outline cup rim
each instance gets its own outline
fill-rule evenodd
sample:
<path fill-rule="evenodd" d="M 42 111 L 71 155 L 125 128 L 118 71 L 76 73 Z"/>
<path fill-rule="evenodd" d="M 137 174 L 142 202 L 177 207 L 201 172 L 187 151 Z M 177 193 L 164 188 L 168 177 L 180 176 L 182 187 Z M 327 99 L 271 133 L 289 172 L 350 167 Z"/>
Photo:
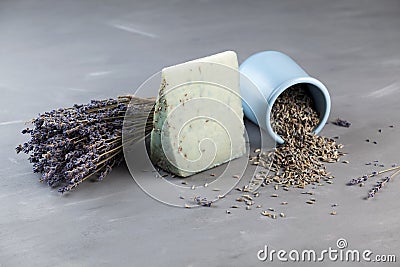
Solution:
<path fill-rule="evenodd" d="M 281 93 L 290 87 L 297 84 L 304 84 L 304 83 L 313 85 L 321 91 L 325 97 L 324 96 L 326 107 L 326 111 L 324 115 L 318 124 L 315 128 L 312 133 L 317 134 L 322 130 L 328 119 L 331 106 L 330 98 L 329 93 L 327 89 L 323 83 L 316 79 L 312 77 L 298 77 L 300 78 L 295 78 L 284 82 L 280 85 L 274 91 L 270 96 L 267 102 L 270 103 L 267 107 L 266 114 L 266 127 L 268 132 L 278 144 L 284 144 L 284 140 L 272 129 L 270 118 L 271 113 L 274 103 Z"/>

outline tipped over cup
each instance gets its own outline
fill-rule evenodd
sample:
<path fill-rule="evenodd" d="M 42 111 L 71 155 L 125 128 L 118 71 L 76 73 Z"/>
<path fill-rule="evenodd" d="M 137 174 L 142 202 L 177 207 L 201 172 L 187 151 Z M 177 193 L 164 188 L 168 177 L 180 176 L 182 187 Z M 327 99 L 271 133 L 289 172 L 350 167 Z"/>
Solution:
<path fill-rule="evenodd" d="M 330 96 L 327 89 L 323 83 L 307 74 L 292 58 L 278 51 L 264 51 L 255 54 L 246 59 L 240 66 L 241 78 L 240 90 L 241 92 L 244 115 L 251 121 L 266 131 L 279 145 L 284 143 L 284 139 L 274 131 L 271 124 L 271 114 L 272 108 L 277 98 L 287 89 L 295 85 L 301 85 L 309 94 L 313 100 L 315 109 L 319 115 L 319 122 L 314 129 L 313 133 L 318 134 L 327 122 L 331 106 Z"/>

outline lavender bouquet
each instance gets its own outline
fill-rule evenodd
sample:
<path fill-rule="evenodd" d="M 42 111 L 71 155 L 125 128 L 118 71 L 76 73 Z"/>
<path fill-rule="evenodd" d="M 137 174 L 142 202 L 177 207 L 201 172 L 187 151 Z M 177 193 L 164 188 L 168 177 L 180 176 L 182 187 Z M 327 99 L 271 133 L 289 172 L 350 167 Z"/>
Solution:
<path fill-rule="evenodd" d="M 127 142 L 135 142 L 143 137 L 143 133 L 152 129 L 152 109 L 154 105 L 154 99 L 145 99 L 132 96 L 121 96 L 116 99 L 98 100 L 93 100 L 88 104 L 77 104 L 69 108 L 62 108 L 43 113 L 31 121 L 33 127 L 24 129 L 21 133 L 30 135 L 30 140 L 16 147 L 16 153 L 24 152 L 29 155 L 29 160 L 33 167 L 33 172 L 41 174 L 40 182 L 45 182 L 52 187 L 59 187 L 58 191 L 62 193 L 69 191 L 75 188 L 89 177 L 93 178 L 97 176 L 97 180 L 102 180 L 112 169 L 123 161 L 123 146 Z M 128 134 L 134 138 L 122 141 L 123 124 L 125 130 L 139 134 Z M 134 110 L 134 116 L 130 116 L 124 125 L 125 116 L 127 109 Z"/>

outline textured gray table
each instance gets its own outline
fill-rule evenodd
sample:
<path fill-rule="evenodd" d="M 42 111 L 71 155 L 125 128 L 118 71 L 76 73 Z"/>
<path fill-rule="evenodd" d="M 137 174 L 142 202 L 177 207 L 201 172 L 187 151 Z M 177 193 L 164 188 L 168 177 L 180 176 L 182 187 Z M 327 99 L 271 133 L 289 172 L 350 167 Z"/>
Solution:
<path fill-rule="evenodd" d="M 376 254 L 395 254 L 400 258 L 400 206 L 399 201 L 400 179 L 395 179 L 372 201 L 363 200 L 372 181 L 363 188 L 345 186 L 348 179 L 372 170 L 363 163 L 377 159 L 388 165 L 400 162 L 398 157 L 400 125 L 399 115 L 400 79 L 400 1 L 252 1 L 248 3 L 241 1 L 136 1 L 62 1 L 28 1 L 0 1 L 0 147 L 0 266 L 108 266 L 243 266 L 282 265 L 278 262 L 259 262 L 256 253 L 266 245 L 273 249 L 314 249 L 318 251 L 336 246 L 338 238 L 345 238 L 350 249 L 370 249 Z M 37 181 L 25 156 L 15 155 L 14 147 L 26 138 L 18 133 L 24 126 L 22 122 L 41 112 L 58 107 L 131 92 L 149 76 L 163 67 L 229 49 L 237 51 L 240 61 L 260 50 L 279 50 L 289 54 L 310 73 L 324 82 L 330 90 L 333 105 L 330 118 L 343 117 L 354 123 L 349 130 L 328 124 L 322 133 L 328 136 L 339 135 L 351 163 L 328 165 L 336 177 L 333 185 L 316 188 L 316 205 L 306 205 L 307 196 L 301 195 L 299 189 L 281 193 L 278 199 L 269 198 L 274 189 L 264 188 L 256 203 L 279 209 L 287 214 L 287 218 L 274 220 L 260 216 L 257 209 L 250 210 L 238 209 L 228 216 L 225 212 L 240 192 L 234 192 L 211 208 L 185 209 L 167 207 L 149 197 L 133 182 L 125 166 L 120 167 L 101 183 L 84 184 L 74 193 L 62 196 Z M 363 266 L 367 263 L 354 264 L 324 260 L 327 266 Z M 329 215 L 332 203 L 338 204 L 336 217 Z M 366 138 L 379 141 L 377 145 L 364 142 Z M 285 208 L 278 206 L 281 200 L 290 202 Z M 385 264 L 398 267 L 398 262 Z M 310 263 L 298 263 L 300 267 Z"/>

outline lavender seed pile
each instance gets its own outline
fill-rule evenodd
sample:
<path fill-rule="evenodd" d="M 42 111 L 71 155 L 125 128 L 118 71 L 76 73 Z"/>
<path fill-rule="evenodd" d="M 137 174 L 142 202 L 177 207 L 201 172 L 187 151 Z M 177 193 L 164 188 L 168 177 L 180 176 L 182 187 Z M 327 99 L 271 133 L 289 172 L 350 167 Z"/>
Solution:
<path fill-rule="evenodd" d="M 36 118 L 32 120 L 33 127 L 24 129 L 21 133 L 30 135 L 30 141 L 16 147 L 16 153 L 24 152 L 29 155 L 29 160 L 33 167 L 33 172 L 41 174 L 40 182 L 45 182 L 52 187 L 59 187 L 58 191 L 62 193 L 72 190 L 85 180 L 96 175 L 98 180 L 102 180 L 112 169 L 123 161 L 122 132 L 125 113 L 132 103 L 133 109 L 138 111 L 126 126 L 127 131 L 143 131 L 144 128 L 148 128 L 147 121 L 147 116 L 153 107 L 154 100 L 140 98 L 129 96 L 121 96 L 116 99 L 98 100 L 92 100 L 89 104 L 81 105 L 77 104 L 70 108 L 62 108 L 41 114 Z M 132 143 L 137 140 L 125 140 Z"/>
<path fill-rule="evenodd" d="M 312 131 L 319 122 L 319 114 L 315 111 L 313 101 L 301 85 L 295 85 L 283 92 L 277 99 L 272 108 L 271 117 L 271 121 L 274 131 L 284 139 L 285 143 L 276 147 L 272 152 L 261 152 L 256 158 L 250 160 L 256 160 L 258 165 L 268 168 L 270 166 L 274 175 L 267 175 L 264 181 L 265 184 L 275 183 L 287 188 L 291 186 L 300 188 L 304 188 L 306 185 L 319 183 L 323 180 L 329 182 L 334 177 L 327 172 L 324 163 L 330 163 L 337 162 L 344 153 L 339 151 L 343 146 L 339 144 L 333 139 L 315 135 Z"/>

